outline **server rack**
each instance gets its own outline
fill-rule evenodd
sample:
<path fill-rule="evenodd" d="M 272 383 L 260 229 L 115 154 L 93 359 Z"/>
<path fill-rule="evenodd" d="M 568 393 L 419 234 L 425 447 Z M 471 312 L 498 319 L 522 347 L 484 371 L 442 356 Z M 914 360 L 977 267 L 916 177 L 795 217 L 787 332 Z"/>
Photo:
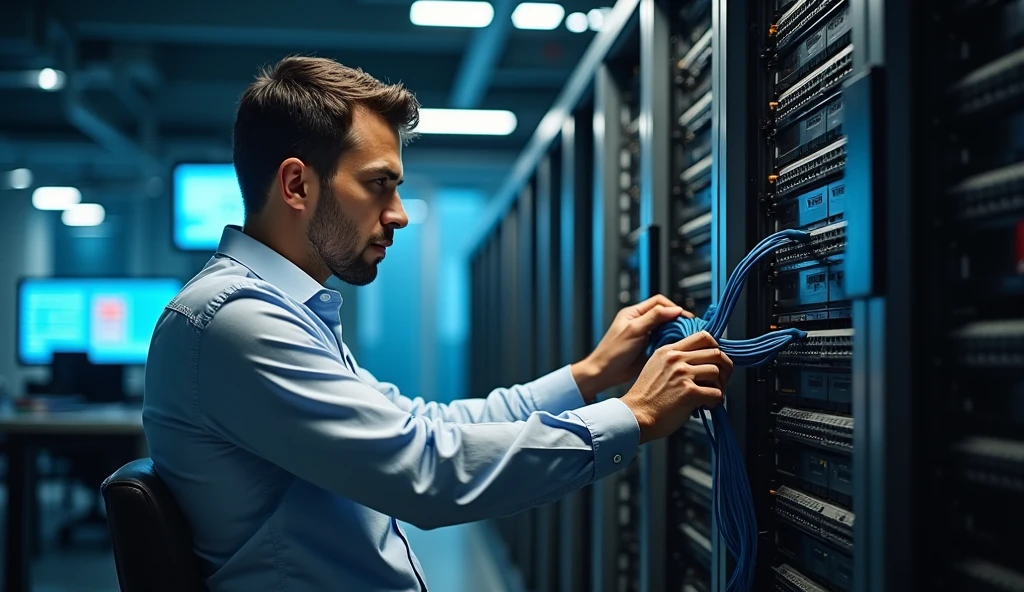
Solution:
<path fill-rule="evenodd" d="M 585 103 L 561 127 L 561 175 L 559 224 L 560 228 L 559 259 L 560 277 L 559 358 L 561 364 L 570 364 L 582 359 L 589 353 L 593 339 L 591 328 L 593 315 L 592 309 L 594 285 L 591 265 L 579 264 L 592 260 L 593 232 L 592 166 L 593 150 L 593 105 Z M 587 486 L 558 502 L 559 532 L 559 568 L 558 590 L 564 592 L 586 592 L 591 590 L 591 549 L 594 529 L 592 518 L 593 487 Z"/>
<path fill-rule="evenodd" d="M 895 25 L 909 27 L 914 74 L 911 106 L 904 115 L 915 125 L 908 137 L 922 139 L 911 152 L 921 156 L 910 162 L 914 203 L 909 222 L 918 224 L 917 240 L 907 256 L 935 263 L 923 267 L 916 309 L 906 312 L 923 339 L 912 362 L 918 371 L 915 407 L 926 419 L 920 422 L 913 457 L 925 502 L 916 507 L 915 573 L 918 590 L 1014 590 L 1024 588 L 1024 572 L 1020 560 L 1020 532 L 1024 517 L 1019 501 L 1024 490 L 1024 417 L 1021 413 L 1024 390 L 1024 202 L 1020 189 L 1024 174 L 1024 108 L 1020 65 L 1024 59 L 1024 3 L 1017 1 L 991 2 L 948 1 L 925 5 Z"/>
<path fill-rule="evenodd" d="M 533 349 L 535 354 L 534 369 L 538 376 L 554 371 L 559 365 L 558 344 L 559 325 L 555 321 L 560 308 L 561 295 L 558 289 L 558 273 L 561 205 L 559 201 L 561 155 L 556 146 L 538 165 L 535 178 L 535 209 L 536 231 L 535 254 L 535 294 L 536 310 Z M 537 592 L 555 592 L 559 590 L 560 536 L 560 505 L 555 503 L 541 506 L 532 511 L 535 534 L 533 542 L 535 575 L 531 579 Z"/>
<path fill-rule="evenodd" d="M 749 393 L 745 401 L 747 463 L 761 531 L 757 583 L 779 590 L 853 590 L 854 524 L 852 360 L 854 356 L 853 302 L 846 290 L 847 226 L 855 224 L 846 217 L 846 167 L 850 124 L 843 84 L 854 72 L 852 0 L 757 0 L 750 13 L 754 40 L 752 110 L 760 125 L 752 126 L 747 161 L 753 172 L 756 200 L 751 245 L 772 233 L 792 227 L 812 231 L 810 244 L 780 249 L 760 277 L 748 283 L 748 328 L 752 336 L 780 327 L 796 327 L 808 332 L 807 338 L 782 351 L 773 365 L 747 372 Z"/>
<path fill-rule="evenodd" d="M 640 192 L 640 96 L 639 32 L 635 23 L 624 34 L 615 51 L 598 71 L 594 83 L 595 122 L 594 145 L 594 292 L 596 298 L 592 331 L 595 346 L 620 308 L 639 301 L 641 291 L 640 278 L 639 236 L 641 211 Z M 640 590 L 640 463 L 641 451 L 629 466 L 594 486 L 593 517 L 600 534 L 594 539 L 592 585 L 599 591 L 632 592 Z M 602 393 L 602 398 L 622 395 L 620 390 Z"/>
<path fill-rule="evenodd" d="M 713 153 L 718 140 L 712 129 L 713 46 L 712 1 L 699 0 L 685 3 L 644 2 L 640 3 L 643 83 L 641 139 L 642 205 L 641 261 L 643 297 L 662 292 L 697 315 L 704 315 L 713 297 L 713 269 L 721 265 L 712 259 Z M 641 589 L 645 590 L 712 590 L 715 538 L 711 515 L 711 460 L 707 437 L 699 420 L 693 421 L 668 440 L 646 445 L 642 459 L 643 520 Z"/>

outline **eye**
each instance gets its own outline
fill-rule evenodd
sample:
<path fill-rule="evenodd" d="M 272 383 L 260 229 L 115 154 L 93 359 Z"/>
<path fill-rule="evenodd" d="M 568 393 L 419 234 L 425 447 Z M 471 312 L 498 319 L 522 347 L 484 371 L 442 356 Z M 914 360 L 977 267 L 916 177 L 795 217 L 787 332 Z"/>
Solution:
<path fill-rule="evenodd" d="M 388 180 L 385 176 L 380 178 L 374 179 L 371 181 L 381 187 L 386 186 Z"/>

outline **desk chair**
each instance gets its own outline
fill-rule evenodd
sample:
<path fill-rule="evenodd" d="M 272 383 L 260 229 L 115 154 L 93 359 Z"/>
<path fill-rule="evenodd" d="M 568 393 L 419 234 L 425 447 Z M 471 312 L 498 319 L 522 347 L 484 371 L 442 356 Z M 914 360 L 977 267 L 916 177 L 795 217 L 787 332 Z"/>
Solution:
<path fill-rule="evenodd" d="M 101 490 L 105 502 L 119 584 L 122 592 L 206 592 L 198 562 L 193 552 L 191 535 L 184 516 L 172 494 L 156 473 L 151 458 L 132 461 L 120 468 L 103 482 Z"/>

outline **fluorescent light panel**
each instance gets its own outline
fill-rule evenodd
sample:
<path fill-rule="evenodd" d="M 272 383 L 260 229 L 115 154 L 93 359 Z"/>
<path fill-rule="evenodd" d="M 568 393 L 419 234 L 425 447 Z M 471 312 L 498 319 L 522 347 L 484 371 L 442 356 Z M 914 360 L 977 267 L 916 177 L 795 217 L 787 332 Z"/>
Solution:
<path fill-rule="evenodd" d="M 504 136 L 512 133 L 517 128 L 517 118 L 513 112 L 502 110 L 439 109 L 425 109 L 419 111 L 420 121 L 415 131 L 421 134 L 484 135 Z"/>
<path fill-rule="evenodd" d="M 467 1 L 419 0 L 410 5 L 410 20 L 414 25 L 423 26 L 477 28 L 487 27 L 492 22 L 494 15 L 493 7 L 489 2 Z"/>
<path fill-rule="evenodd" d="M 511 16 L 512 23 L 517 29 L 532 30 L 553 30 L 560 25 L 565 14 L 564 8 L 560 5 L 555 3 L 523 2 L 516 7 Z"/>
<path fill-rule="evenodd" d="M 589 21 L 587 15 L 581 12 L 574 12 L 565 17 L 565 23 L 566 27 L 570 32 L 577 33 L 584 33 L 589 28 Z"/>
<path fill-rule="evenodd" d="M 78 204 L 81 202 L 81 193 L 76 187 L 39 187 L 33 191 L 32 198 L 33 206 L 41 210 L 65 210 Z"/>
<path fill-rule="evenodd" d="M 81 227 L 88 226 L 96 226 L 102 224 L 105 218 L 105 210 L 101 204 L 85 203 L 87 204 L 77 204 L 65 210 L 62 214 L 61 220 L 65 225 Z"/>
<path fill-rule="evenodd" d="M 26 168 L 18 168 L 8 172 L 7 179 L 8 186 L 13 189 L 26 189 L 32 185 L 33 178 L 32 171 Z"/>

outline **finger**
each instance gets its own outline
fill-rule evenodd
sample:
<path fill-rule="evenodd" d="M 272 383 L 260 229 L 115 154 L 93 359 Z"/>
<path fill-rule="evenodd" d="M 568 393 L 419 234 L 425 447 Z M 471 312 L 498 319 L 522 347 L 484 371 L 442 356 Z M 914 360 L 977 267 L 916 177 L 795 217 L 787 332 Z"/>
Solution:
<path fill-rule="evenodd" d="M 691 366 L 691 370 L 693 377 L 693 382 L 701 386 L 706 386 L 722 389 L 721 376 L 721 369 L 717 366 L 713 364 L 702 364 L 704 365 Z"/>
<path fill-rule="evenodd" d="M 721 384 L 723 389 L 727 385 L 734 368 L 733 362 L 729 356 L 723 352 L 720 351 L 722 361 L 719 365 L 721 372 Z"/>
<path fill-rule="evenodd" d="M 657 305 L 639 317 L 630 322 L 636 334 L 647 334 L 658 326 L 671 321 L 677 318 L 684 312 L 682 308 L 675 306 L 666 307 L 666 306 Z"/>
<path fill-rule="evenodd" d="M 657 306 L 670 307 L 676 307 L 678 306 L 662 294 L 657 294 L 633 306 L 639 315 L 643 315 L 652 309 Z"/>
<path fill-rule="evenodd" d="M 706 349 L 716 349 L 718 345 L 714 338 L 706 331 L 701 331 L 688 336 L 675 343 L 666 345 L 670 348 L 681 351 L 690 351 Z"/>
<path fill-rule="evenodd" d="M 695 385 L 689 391 L 697 400 L 699 407 L 714 408 L 723 402 L 723 394 L 721 389 L 707 386 Z"/>

